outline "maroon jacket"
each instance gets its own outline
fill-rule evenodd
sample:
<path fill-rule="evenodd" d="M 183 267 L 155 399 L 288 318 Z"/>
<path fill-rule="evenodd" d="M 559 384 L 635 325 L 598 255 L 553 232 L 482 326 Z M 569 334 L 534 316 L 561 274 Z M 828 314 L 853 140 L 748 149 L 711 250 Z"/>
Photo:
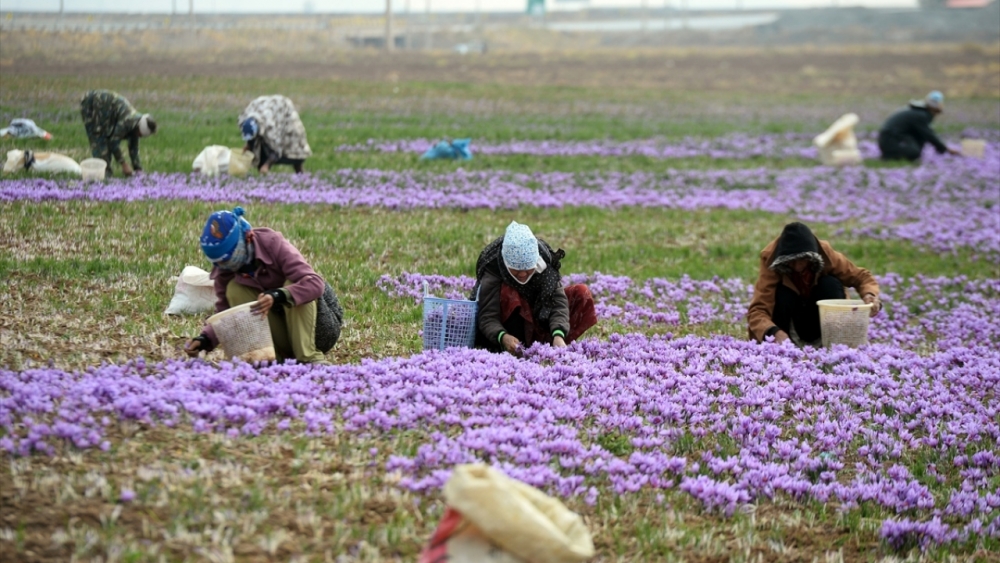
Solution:
<path fill-rule="evenodd" d="M 298 249 L 286 240 L 281 233 L 267 228 L 253 228 L 252 232 L 254 236 L 254 250 L 257 269 L 253 275 L 236 273 L 214 267 L 210 275 L 213 280 L 217 300 L 215 309 L 217 313 L 231 308 L 225 293 L 230 281 L 261 291 L 280 289 L 287 290 L 290 303 L 297 305 L 307 303 L 321 297 L 325 288 L 325 282 L 306 261 Z M 212 326 L 206 323 L 203 332 L 215 347 L 219 344 Z M 292 282 L 286 287 L 286 282 Z"/>

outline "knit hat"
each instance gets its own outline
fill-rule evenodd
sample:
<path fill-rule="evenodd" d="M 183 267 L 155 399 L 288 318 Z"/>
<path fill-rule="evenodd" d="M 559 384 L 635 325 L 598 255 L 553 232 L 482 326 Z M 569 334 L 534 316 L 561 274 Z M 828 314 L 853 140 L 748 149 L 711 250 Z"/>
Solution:
<path fill-rule="evenodd" d="M 530 270 L 535 269 L 539 259 L 538 242 L 528 226 L 513 221 L 506 229 L 502 245 L 502 258 L 507 267 L 516 270 Z"/>
<path fill-rule="evenodd" d="M 212 214 L 207 221 L 200 239 L 201 248 L 208 259 L 213 263 L 222 262 L 231 258 L 239 243 L 252 228 L 250 224 L 243 218 L 244 212 L 242 207 L 238 206 L 232 211 L 219 211 Z"/>
<path fill-rule="evenodd" d="M 259 132 L 259 125 L 256 119 L 257 118 L 249 117 L 241 123 L 241 133 L 243 141 L 249 141 L 255 138 Z"/>
<path fill-rule="evenodd" d="M 944 95 L 939 91 L 933 91 L 928 93 L 924 101 L 927 107 L 940 110 L 943 109 Z"/>

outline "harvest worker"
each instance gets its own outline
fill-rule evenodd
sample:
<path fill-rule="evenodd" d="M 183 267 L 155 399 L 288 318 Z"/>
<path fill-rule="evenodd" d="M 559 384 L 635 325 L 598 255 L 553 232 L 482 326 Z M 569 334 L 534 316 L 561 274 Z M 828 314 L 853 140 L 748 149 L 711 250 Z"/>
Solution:
<path fill-rule="evenodd" d="M 846 286 L 854 287 L 865 302 L 873 304 L 869 315 L 874 316 L 881 308 L 878 284 L 869 271 L 856 266 L 842 254 L 833 249 L 827 241 L 818 240 L 807 226 L 797 221 L 785 226 L 780 236 L 760 252 L 760 270 L 747 316 L 750 336 L 760 342 L 767 337 L 773 337 L 777 343 L 787 340 L 793 326 L 800 339 L 806 343 L 813 343 L 821 338 L 819 315 L 817 301 L 825 299 L 846 299 Z"/>
<path fill-rule="evenodd" d="M 91 148 L 93 158 L 103 159 L 108 165 L 105 173 L 112 174 L 111 158 L 112 154 L 120 164 L 124 175 L 129 176 L 142 170 L 139 154 L 139 139 L 156 134 L 157 124 L 151 115 L 140 113 L 133 108 L 129 101 L 116 92 L 105 90 L 91 90 L 84 95 L 80 103 L 82 117 Z M 120 146 L 122 140 L 127 140 L 131 167 L 124 159 Z"/>
<path fill-rule="evenodd" d="M 593 299 L 588 287 L 580 283 L 563 288 L 561 284 L 560 261 L 565 255 L 564 250 L 553 251 L 545 241 L 536 239 L 528 226 L 513 221 L 507 228 L 504 235 L 487 245 L 478 258 L 476 268 L 476 282 L 471 299 L 480 298 L 476 347 L 519 354 L 523 346 L 529 346 L 538 341 L 564 348 L 597 323 Z"/>
<path fill-rule="evenodd" d="M 264 175 L 276 164 L 291 164 L 296 173 L 303 173 L 303 164 L 305 159 L 313 154 L 307 141 L 305 129 L 291 100 L 281 95 L 259 97 L 249 104 L 239 117 L 238 121 L 242 137 L 246 144 L 243 151 L 252 151 L 254 155 L 253 164 Z"/>
<path fill-rule="evenodd" d="M 907 107 L 896 112 L 887 120 L 879 131 L 878 144 L 883 160 L 904 160 L 915 161 L 919 159 L 925 144 L 930 143 L 939 154 L 947 153 L 957 155 L 961 154 L 960 151 L 947 147 L 937 136 L 930 126 L 934 117 L 942 113 L 944 97 L 940 91 L 932 91 L 922 100 L 912 100 Z"/>
<path fill-rule="evenodd" d="M 220 312 L 237 305 L 255 302 L 251 309 L 256 314 L 267 315 L 276 354 L 279 361 L 292 357 L 301 363 L 325 363 L 325 353 L 332 349 L 341 332 L 343 312 L 330 284 L 318 275 L 298 250 L 279 233 L 267 228 L 254 228 L 243 218 L 244 210 L 237 206 L 232 212 L 220 211 L 209 216 L 200 239 L 202 251 L 214 265 L 210 275 L 214 282 L 217 299 L 215 311 Z M 219 341 L 211 325 L 206 324 L 201 335 L 188 341 L 184 349 L 189 356 L 196 357 L 200 351 L 212 351 Z"/>

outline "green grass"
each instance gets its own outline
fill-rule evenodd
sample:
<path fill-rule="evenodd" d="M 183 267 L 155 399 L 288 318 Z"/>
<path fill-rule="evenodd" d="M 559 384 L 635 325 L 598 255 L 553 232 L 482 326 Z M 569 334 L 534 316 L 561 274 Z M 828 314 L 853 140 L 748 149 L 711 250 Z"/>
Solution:
<path fill-rule="evenodd" d="M 78 368 L 143 356 L 151 360 L 182 357 L 181 344 L 200 330 L 202 317 L 163 318 L 174 288 L 169 280 L 188 264 L 208 267 L 196 241 L 211 211 L 243 203 L 252 224 L 282 231 L 337 291 L 348 313 L 344 333 L 330 359 L 339 362 L 404 355 L 419 351 L 420 306 L 386 295 L 375 286 L 380 276 L 412 272 L 471 276 L 478 252 L 513 219 L 530 224 L 537 235 L 567 250 L 563 273 L 600 272 L 634 278 L 740 278 L 752 283 L 758 269 L 758 252 L 793 217 L 746 211 L 646 209 L 390 210 L 234 202 L 163 201 L 119 203 L 69 202 L 0 202 L 0 307 L 4 312 L 0 365 L 19 369 L 32 363 Z M 237 439 L 123 422 L 112 432 L 109 452 L 65 450 L 53 458 L 12 459 L 0 466 L 0 560 L 89 560 L 155 560 L 325 561 L 345 554 L 353 561 L 413 561 L 441 516 L 442 502 L 437 495 L 417 496 L 396 487 L 397 477 L 377 469 L 391 455 L 412 455 L 428 438 L 423 430 L 384 436 L 305 436 L 301 430 Z M 796 110 L 832 99 L 813 95 L 745 99 L 736 93 L 663 92 L 630 88 L 512 87 L 434 83 L 381 84 L 310 80 L 191 78 L 94 79 L 5 75 L 0 85 L 0 114 L 49 114 L 54 143 L 0 141 L 0 149 L 47 146 L 84 159 L 87 144 L 75 105 L 82 91 L 98 85 L 133 92 L 138 109 L 155 112 L 164 129 L 142 145 L 146 170 L 185 172 L 205 144 L 240 145 L 235 117 L 254 94 L 281 91 L 300 104 L 315 151 L 306 168 L 323 173 L 342 167 L 449 170 L 452 163 L 418 163 L 413 155 L 333 152 L 328 147 L 367 140 L 471 135 L 477 139 L 615 139 L 718 135 L 733 131 L 811 131 L 817 124 L 796 118 Z M 568 506 L 582 514 L 595 537 L 599 561 L 857 561 L 893 555 L 876 536 L 885 512 L 868 505 L 841 514 L 832 506 L 779 497 L 728 517 L 707 510 L 674 488 L 620 497 L 603 494 L 595 507 L 571 498 Z M 942 256 L 905 242 L 854 237 L 851 225 L 814 224 L 814 229 L 854 261 L 878 274 L 997 277 L 997 264 L 972 259 L 968 252 Z M 523 171 L 661 171 L 667 168 L 774 167 L 808 165 L 798 160 L 739 160 L 505 156 L 475 159 L 463 168 Z M 1000 544 L 986 539 L 978 544 L 911 553 L 911 560 L 989 559 Z M 673 443 L 671 454 L 695 457 L 702 451 L 734 452 L 735 442 L 726 436 L 697 437 L 686 431 Z M 597 434 L 593 441 L 625 457 L 634 449 L 626 434 Z M 762 107 L 764 117 L 713 114 L 712 104 L 737 103 Z M 677 333 L 744 335 L 742 326 L 677 327 Z M 606 322 L 590 333 L 597 338 L 637 329 Z M 117 498 L 124 487 L 135 491 L 137 500 L 124 506 Z M 926 455 L 908 465 L 932 463 L 939 457 Z M 446 110 L 441 97 L 454 101 L 455 111 Z M 664 110 L 669 106 L 685 107 L 680 115 Z M 774 116 L 784 104 L 788 116 Z"/>

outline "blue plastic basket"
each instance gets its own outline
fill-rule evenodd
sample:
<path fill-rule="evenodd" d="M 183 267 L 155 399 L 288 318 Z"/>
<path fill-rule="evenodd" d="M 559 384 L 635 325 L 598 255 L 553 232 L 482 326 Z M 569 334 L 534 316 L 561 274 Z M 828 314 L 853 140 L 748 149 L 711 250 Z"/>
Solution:
<path fill-rule="evenodd" d="M 429 296 L 426 281 L 424 287 L 423 310 L 423 342 L 425 350 L 432 349 L 442 350 L 452 347 L 461 347 L 470 348 L 474 346 L 477 327 L 478 301 L 447 299 Z"/>

